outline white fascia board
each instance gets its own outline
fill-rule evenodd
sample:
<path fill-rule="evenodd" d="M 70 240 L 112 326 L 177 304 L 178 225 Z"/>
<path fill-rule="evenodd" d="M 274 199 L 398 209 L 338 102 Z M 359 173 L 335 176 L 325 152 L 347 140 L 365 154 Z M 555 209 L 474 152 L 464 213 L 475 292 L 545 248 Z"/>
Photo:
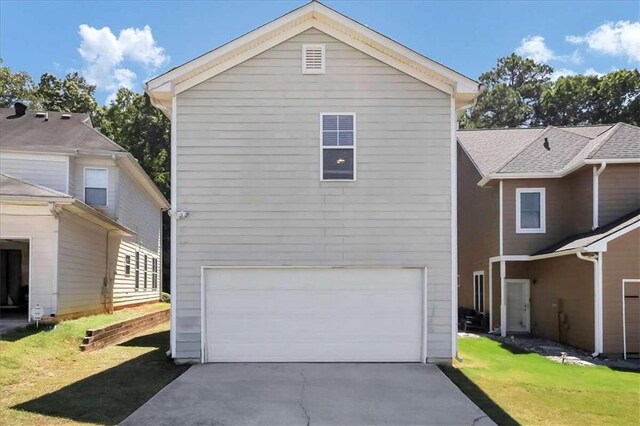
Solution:
<path fill-rule="evenodd" d="M 603 252 L 607 251 L 607 246 L 609 242 L 622 236 L 640 227 L 640 220 L 627 226 L 606 237 L 591 244 L 585 247 L 585 250 L 589 252 Z"/>
<path fill-rule="evenodd" d="M 640 158 L 628 158 L 626 159 L 588 159 L 584 160 L 585 165 L 586 164 L 599 164 L 603 163 L 612 164 L 636 164 L 640 163 Z"/>
<path fill-rule="evenodd" d="M 402 63 L 402 71 L 413 68 L 411 75 L 449 94 L 468 94 L 460 97 L 461 103 L 468 106 L 480 92 L 480 85 L 475 81 L 417 53 L 384 36 L 317 2 L 311 2 L 214 50 L 147 82 L 144 89 L 154 100 L 154 104 L 159 103 L 164 113 L 170 115 L 171 104 L 168 99 L 159 99 L 170 93 L 176 95 L 312 27 L 316 28 L 395 67 Z"/>

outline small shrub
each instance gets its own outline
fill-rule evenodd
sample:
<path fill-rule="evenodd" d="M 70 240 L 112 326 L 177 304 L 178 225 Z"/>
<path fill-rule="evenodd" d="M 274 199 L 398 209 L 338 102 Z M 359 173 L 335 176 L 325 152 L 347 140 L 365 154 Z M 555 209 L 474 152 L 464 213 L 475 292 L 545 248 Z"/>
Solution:
<path fill-rule="evenodd" d="M 171 299 L 171 295 L 169 293 L 163 292 L 161 294 L 161 299 L 160 297 L 161 302 L 168 303 L 170 303 Z"/>

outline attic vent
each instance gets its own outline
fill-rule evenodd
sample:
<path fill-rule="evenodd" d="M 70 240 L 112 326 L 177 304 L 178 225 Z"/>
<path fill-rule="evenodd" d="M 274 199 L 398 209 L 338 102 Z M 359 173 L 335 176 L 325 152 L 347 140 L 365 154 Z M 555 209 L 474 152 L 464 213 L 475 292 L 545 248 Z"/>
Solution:
<path fill-rule="evenodd" d="M 61 114 L 61 119 L 66 120 L 70 119 L 71 118 L 71 114 L 66 113 L 62 113 L 64 114 Z"/>
<path fill-rule="evenodd" d="M 321 74 L 325 73 L 325 45 L 303 45 L 302 50 L 302 54 L 303 58 L 302 71 L 303 74 Z"/>
<path fill-rule="evenodd" d="M 42 118 L 46 117 L 46 113 L 44 112 L 37 112 L 36 115 L 37 118 Z"/>

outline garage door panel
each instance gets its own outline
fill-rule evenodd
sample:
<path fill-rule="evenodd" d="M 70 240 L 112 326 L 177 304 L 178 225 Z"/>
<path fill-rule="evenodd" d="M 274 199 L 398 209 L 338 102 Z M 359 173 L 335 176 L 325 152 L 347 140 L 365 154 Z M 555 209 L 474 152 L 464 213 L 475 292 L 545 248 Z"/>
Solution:
<path fill-rule="evenodd" d="M 282 361 L 419 361 L 421 357 L 422 321 L 422 270 L 418 269 L 214 269 L 206 271 L 206 312 L 207 360 L 221 362 Z"/>

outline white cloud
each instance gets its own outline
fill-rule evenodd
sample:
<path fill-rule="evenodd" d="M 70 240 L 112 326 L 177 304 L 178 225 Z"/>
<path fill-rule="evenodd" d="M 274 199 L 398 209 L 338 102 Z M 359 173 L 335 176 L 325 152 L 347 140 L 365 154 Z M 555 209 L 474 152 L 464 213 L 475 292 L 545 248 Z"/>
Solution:
<path fill-rule="evenodd" d="M 532 59 L 536 62 L 548 64 L 551 61 L 567 62 L 577 64 L 581 62 L 582 59 L 577 49 L 569 55 L 558 55 L 550 48 L 546 44 L 544 37 L 540 35 L 536 35 L 523 38 L 520 45 L 515 51 L 518 55 Z"/>
<path fill-rule="evenodd" d="M 584 73 L 584 75 L 589 76 L 595 76 L 600 77 L 604 75 L 605 75 L 605 73 L 599 72 L 594 69 L 595 68 L 589 67 L 591 68 L 586 69 Z"/>
<path fill-rule="evenodd" d="M 640 21 L 633 22 L 627 21 L 619 21 L 615 23 L 609 22 L 604 24 L 582 36 L 571 35 L 566 37 L 567 42 L 578 45 L 585 44 L 591 49 L 598 52 L 612 56 L 625 56 L 631 61 L 640 62 Z"/>
<path fill-rule="evenodd" d="M 136 73 L 130 69 L 120 66 L 127 60 L 133 64 L 143 65 L 148 70 L 153 70 L 166 63 L 169 59 L 162 47 L 158 46 L 152 35 L 151 29 L 148 25 L 141 29 L 133 28 L 126 28 L 121 31 L 117 38 L 108 26 L 98 29 L 82 23 L 79 28 L 79 34 L 81 38 L 81 44 L 77 51 L 85 62 L 82 72 L 89 83 L 95 85 L 100 89 L 113 92 L 108 99 L 113 99 L 114 94 L 119 87 L 133 88 L 136 82 Z"/>
<path fill-rule="evenodd" d="M 565 68 L 561 68 L 559 69 L 555 69 L 553 73 L 551 75 L 551 80 L 554 81 L 558 80 L 560 77 L 573 76 L 577 75 L 578 73 L 572 70 Z"/>
<path fill-rule="evenodd" d="M 545 41 L 543 36 L 538 35 L 534 36 L 529 36 L 522 39 L 519 47 L 514 51 L 519 55 L 532 59 L 536 62 L 546 63 L 555 57 L 554 52 L 546 46 Z"/>

